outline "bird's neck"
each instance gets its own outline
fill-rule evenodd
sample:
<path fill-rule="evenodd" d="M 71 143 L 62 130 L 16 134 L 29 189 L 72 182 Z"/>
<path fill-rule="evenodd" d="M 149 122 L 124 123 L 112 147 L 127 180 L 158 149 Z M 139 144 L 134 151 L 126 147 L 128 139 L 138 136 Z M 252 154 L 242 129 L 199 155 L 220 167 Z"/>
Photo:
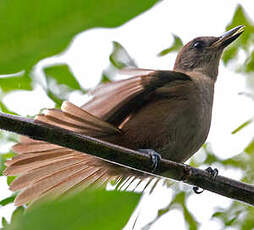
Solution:
<path fill-rule="evenodd" d="M 207 78 L 214 83 L 216 82 L 218 73 L 218 68 L 212 68 L 211 70 L 207 71 L 207 67 L 206 69 L 202 68 L 195 68 L 195 70 L 191 70 L 180 68 L 174 68 L 173 70 L 177 72 L 180 72 L 186 74 L 192 78 L 194 79 L 198 79 Z"/>

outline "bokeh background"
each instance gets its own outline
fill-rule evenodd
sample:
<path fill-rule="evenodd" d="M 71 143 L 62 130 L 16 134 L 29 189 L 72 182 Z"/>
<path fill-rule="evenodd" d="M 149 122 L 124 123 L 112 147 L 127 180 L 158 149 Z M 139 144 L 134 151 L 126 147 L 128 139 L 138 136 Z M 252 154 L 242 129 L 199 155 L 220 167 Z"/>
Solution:
<path fill-rule="evenodd" d="M 133 0 L 124 1 L 110 0 L 80 0 L 76 1 L 64 0 L 13 1 L 3 0 L 0 4 L 0 108 L 2 112 L 32 117 L 45 108 L 60 107 L 63 100 L 69 100 L 78 105 L 83 104 L 86 99 L 86 92 L 100 83 L 123 78 L 117 74 L 117 70 L 125 66 L 135 66 L 152 69 L 172 69 L 177 52 L 182 45 L 197 36 L 218 36 L 226 30 L 238 25 L 246 25 L 245 33 L 227 49 L 223 56 L 216 86 L 212 126 L 207 142 L 198 153 L 187 162 L 193 166 L 203 168 L 210 166 L 218 168 L 221 175 L 254 184 L 254 45 L 254 25 L 253 21 L 254 5 L 251 0 L 239 1 L 229 0 L 197 1 L 179 1 Z M 18 135 L 1 131 L 0 136 L 0 210 L 1 224 L 4 229 L 165 229 L 175 228 L 182 229 L 254 229 L 254 207 L 206 191 L 200 195 L 193 194 L 192 187 L 179 182 L 169 183 L 161 181 L 151 193 L 147 192 L 140 194 L 129 192 L 109 192 L 101 191 L 90 194 L 85 193 L 64 202 L 49 204 L 24 213 L 24 207 L 15 208 L 13 202 L 15 195 L 8 190 L 8 185 L 14 178 L 2 176 L 5 160 L 13 156 L 11 146 L 18 141 Z"/>

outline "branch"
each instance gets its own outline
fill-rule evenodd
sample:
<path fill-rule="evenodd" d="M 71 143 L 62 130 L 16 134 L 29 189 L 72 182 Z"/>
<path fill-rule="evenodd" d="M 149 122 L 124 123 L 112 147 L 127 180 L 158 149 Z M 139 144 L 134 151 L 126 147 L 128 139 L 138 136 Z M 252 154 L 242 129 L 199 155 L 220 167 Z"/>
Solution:
<path fill-rule="evenodd" d="M 184 182 L 224 196 L 250 204 L 254 206 L 254 186 L 227 178 L 222 176 L 218 176 L 214 179 L 208 172 L 190 166 L 185 164 L 179 163 L 164 159 L 161 159 L 160 164 L 156 171 L 152 173 L 151 168 L 151 161 L 149 156 L 143 153 L 112 144 L 101 140 L 69 131 L 65 129 L 36 122 L 32 119 L 24 118 L 17 116 L 8 114 L 0 113 L 0 129 L 2 129 L 24 135 L 34 139 L 41 140 L 75 150 L 81 152 L 93 155 L 100 158 L 126 167 L 133 168 L 139 171 L 145 171 L 146 173 L 169 178 Z"/>

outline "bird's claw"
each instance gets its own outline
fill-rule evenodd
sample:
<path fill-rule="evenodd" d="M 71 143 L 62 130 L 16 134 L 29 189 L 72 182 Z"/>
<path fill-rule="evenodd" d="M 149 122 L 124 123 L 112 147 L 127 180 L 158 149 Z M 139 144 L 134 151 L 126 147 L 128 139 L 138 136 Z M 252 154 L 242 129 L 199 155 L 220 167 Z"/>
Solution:
<path fill-rule="evenodd" d="M 203 190 L 205 189 L 201 189 L 197 186 L 194 186 L 193 189 L 194 193 L 196 194 L 200 194 L 205 191 Z"/>
<path fill-rule="evenodd" d="M 161 158 L 160 154 L 155 151 L 151 149 L 139 149 L 140 152 L 148 154 L 150 156 L 152 163 L 152 172 L 155 172 L 159 165 Z"/>
<path fill-rule="evenodd" d="M 213 168 L 209 167 L 206 169 L 204 170 L 207 171 L 212 177 L 214 180 L 217 176 L 218 174 L 218 170 L 217 168 L 211 169 Z M 199 190 L 201 189 L 197 186 L 194 186 L 193 189 L 194 193 L 199 194 L 200 194 L 205 190 L 203 189 Z"/>
<path fill-rule="evenodd" d="M 204 170 L 207 171 L 213 178 L 214 179 L 217 177 L 218 173 L 218 169 L 217 168 L 211 169 L 213 168 L 209 167 L 206 169 Z"/>

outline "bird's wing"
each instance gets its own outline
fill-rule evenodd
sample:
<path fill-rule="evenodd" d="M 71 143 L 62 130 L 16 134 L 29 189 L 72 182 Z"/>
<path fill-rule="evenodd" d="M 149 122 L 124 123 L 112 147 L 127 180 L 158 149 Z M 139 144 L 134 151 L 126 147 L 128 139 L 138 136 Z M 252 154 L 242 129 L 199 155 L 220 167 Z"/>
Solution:
<path fill-rule="evenodd" d="M 114 178 L 121 182 L 135 175 L 135 178 L 142 177 L 123 167 L 114 165 L 89 155 L 42 141 L 37 141 L 26 137 L 22 137 L 19 143 L 12 148 L 19 155 L 6 162 L 6 166 L 5 175 L 13 175 L 18 176 L 10 186 L 11 190 L 16 191 L 21 191 L 16 198 L 15 205 L 22 205 L 26 203 L 49 195 L 54 196 L 62 194 L 72 190 L 78 190 L 94 184 L 101 185 Z M 58 126 L 73 131 L 100 138 L 109 135 L 118 135 L 121 131 L 115 124 L 119 123 L 138 106 L 145 100 L 146 95 L 170 82 L 177 80 L 189 80 L 188 76 L 171 71 L 152 71 L 145 75 L 135 76 L 130 79 L 108 84 L 100 87 L 94 92 L 94 99 L 89 103 L 80 108 L 68 102 L 64 102 L 60 110 L 52 109 L 46 111 L 44 115 L 37 115 L 36 121 Z"/>
<path fill-rule="evenodd" d="M 123 120 L 127 117 L 147 100 L 147 97 L 158 88 L 176 81 L 188 81 L 192 79 L 189 76 L 183 73 L 172 71 L 168 71 L 140 69 L 126 69 L 121 71 L 123 74 L 127 74 L 136 75 L 133 77 L 128 79 L 115 82 L 109 83 L 102 85 L 97 88 L 91 93 L 93 97 L 91 101 L 82 106 L 82 108 L 100 118 L 116 126 L 119 126 Z"/>
<path fill-rule="evenodd" d="M 45 122 L 49 124 L 58 126 L 62 128 L 69 129 L 75 132 L 88 135 L 95 137 L 102 137 L 106 135 L 116 135 L 122 132 L 116 127 L 107 122 L 106 122 L 83 109 L 67 101 L 66 101 L 61 105 L 61 110 L 53 109 L 46 110 L 44 114 L 37 115 L 36 121 Z"/>

